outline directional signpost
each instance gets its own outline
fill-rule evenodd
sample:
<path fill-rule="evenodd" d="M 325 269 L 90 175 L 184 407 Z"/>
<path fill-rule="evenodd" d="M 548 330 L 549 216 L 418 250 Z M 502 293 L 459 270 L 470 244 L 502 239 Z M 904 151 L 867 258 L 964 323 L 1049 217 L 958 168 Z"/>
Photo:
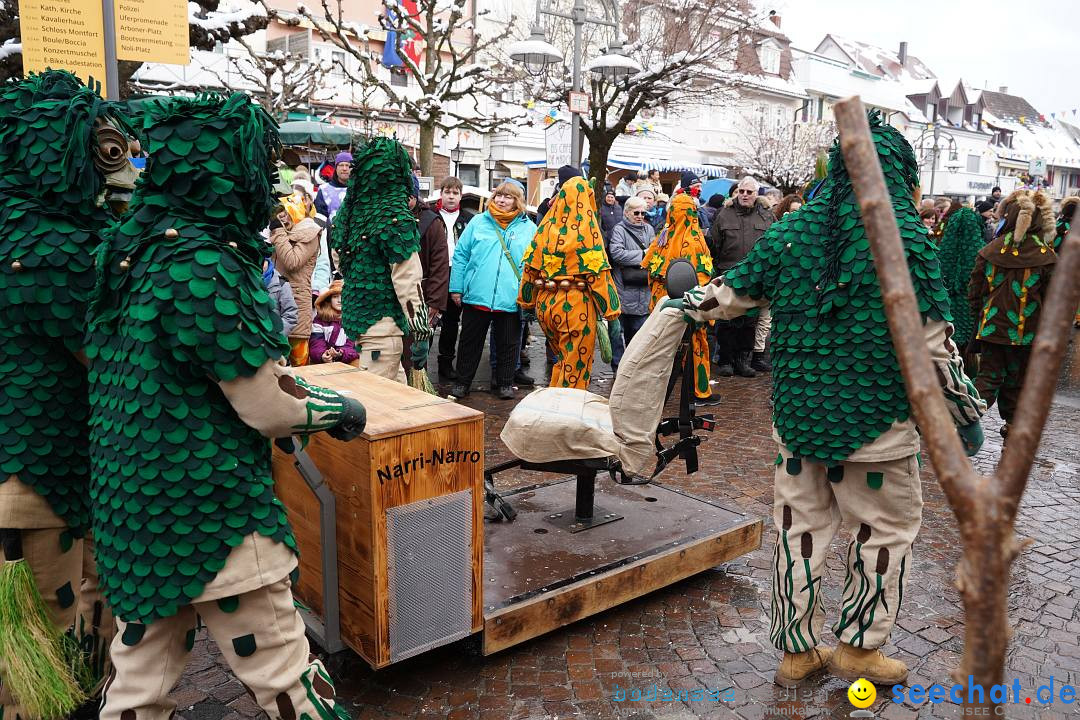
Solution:
<path fill-rule="evenodd" d="M 117 60 L 185 64 L 190 62 L 187 0 L 20 0 L 19 7 L 24 73 L 41 72 L 50 68 L 68 70 L 85 81 L 91 78 L 101 83 L 101 94 L 110 99 L 119 99 Z"/>

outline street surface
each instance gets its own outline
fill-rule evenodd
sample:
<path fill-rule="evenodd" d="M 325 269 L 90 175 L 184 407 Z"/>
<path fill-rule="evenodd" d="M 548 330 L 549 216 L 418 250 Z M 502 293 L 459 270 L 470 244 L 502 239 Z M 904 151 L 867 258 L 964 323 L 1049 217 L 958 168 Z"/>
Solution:
<path fill-rule="evenodd" d="M 356 718 L 448 718 L 452 720 L 570 718 L 725 718 L 850 717 L 846 683 L 824 675 L 793 696 L 770 682 L 780 655 L 768 641 L 769 567 L 774 542 L 769 520 L 761 549 L 736 561 L 489 658 L 479 655 L 467 641 L 444 647 L 375 673 L 350 654 L 327 661 L 339 695 Z M 1011 686 L 1015 678 L 1032 704 L 1008 704 L 1005 718 L 1072 718 L 1080 713 L 1075 704 L 1040 708 L 1034 690 L 1054 678 L 1056 693 L 1063 683 L 1080 684 L 1080 330 L 1075 335 L 1017 523 L 1018 534 L 1034 541 L 1015 564 L 1010 590 L 1010 617 L 1015 627 L 1004 680 Z M 960 599 L 952 583 L 960 547 L 955 521 L 927 461 L 923 466 L 924 518 L 898 624 L 885 651 L 906 660 L 911 670 L 909 684 L 952 686 L 949 673 L 958 663 L 964 629 Z M 662 475 L 662 482 L 749 514 L 770 517 L 775 446 L 770 435 L 767 375 L 752 379 L 723 378 L 714 386 L 725 401 L 715 409 L 720 426 L 701 446 L 702 471 L 687 478 L 676 464 Z M 182 719 L 211 720 L 265 717 L 230 674 L 214 644 L 202 635 L 187 671 L 174 693 Z M 488 393 L 488 366 L 486 352 L 480 375 L 465 403 L 485 411 L 487 463 L 510 457 L 497 436 L 514 402 L 498 400 Z M 718 690 L 732 700 L 685 702 L 613 701 L 616 688 L 647 690 L 654 682 L 659 688 Z M 900 705 L 891 701 L 888 688 L 877 688 L 876 718 L 960 717 L 960 708 L 951 704 Z M 980 471 L 991 474 L 1002 450 L 996 408 L 984 420 L 987 442 L 974 461 Z M 835 543 L 825 584 L 827 610 L 835 611 L 843 580 L 842 554 L 848 539 L 842 535 Z M 592 390 L 606 395 L 611 383 L 610 370 L 597 359 Z M 542 342 L 532 341 L 530 373 L 541 380 L 544 361 Z"/>

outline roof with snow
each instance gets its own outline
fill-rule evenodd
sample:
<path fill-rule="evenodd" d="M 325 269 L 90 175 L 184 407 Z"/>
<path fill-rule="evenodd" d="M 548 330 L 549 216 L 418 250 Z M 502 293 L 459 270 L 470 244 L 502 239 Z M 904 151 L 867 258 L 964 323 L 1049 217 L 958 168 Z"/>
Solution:
<path fill-rule="evenodd" d="M 1034 122 L 1039 119 L 1040 113 L 1023 97 L 987 90 L 983 90 L 982 96 L 986 109 L 995 116 L 1002 119 L 1016 119 L 1024 117 Z"/>
<path fill-rule="evenodd" d="M 920 59 L 910 54 L 907 55 L 906 63 L 901 65 L 898 52 L 891 51 L 866 43 L 849 39 L 830 33 L 819 44 L 815 51 L 824 54 L 828 48 L 830 40 L 853 63 L 864 72 L 868 74 L 900 81 L 930 79 L 936 77 Z"/>

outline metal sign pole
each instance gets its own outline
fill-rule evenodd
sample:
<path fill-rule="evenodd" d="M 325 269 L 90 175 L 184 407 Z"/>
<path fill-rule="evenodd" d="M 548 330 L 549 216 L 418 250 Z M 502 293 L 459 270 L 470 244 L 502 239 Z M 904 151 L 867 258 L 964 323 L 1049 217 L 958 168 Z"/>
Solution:
<path fill-rule="evenodd" d="M 115 101 L 120 99 L 116 39 L 116 21 L 114 0 L 102 0 L 104 42 L 106 99 Z"/>

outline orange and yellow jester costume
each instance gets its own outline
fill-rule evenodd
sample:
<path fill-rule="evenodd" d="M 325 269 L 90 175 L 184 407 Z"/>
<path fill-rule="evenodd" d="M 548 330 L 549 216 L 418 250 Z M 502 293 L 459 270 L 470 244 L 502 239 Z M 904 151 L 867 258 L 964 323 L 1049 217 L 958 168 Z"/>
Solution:
<path fill-rule="evenodd" d="M 612 321 L 620 315 L 620 301 L 611 274 L 597 217 L 594 191 L 583 177 L 574 177 L 564 183 L 540 227 L 526 255 L 518 302 L 523 309 L 533 309 L 556 359 L 549 386 L 586 389 L 589 384 L 595 349 L 598 315 Z"/>
<path fill-rule="evenodd" d="M 648 271 L 651 292 L 650 312 L 659 300 L 666 296 L 666 274 L 671 262 L 678 259 L 686 259 L 696 268 L 699 283 L 703 285 L 711 280 L 713 266 L 712 257 L 700 228 L 696 199 L 686 194 L 680 194 L 673 197 L 664 231 L 654 240 L 643 258 L 642 267 Z M 706 398 L 710 396 L 710 359 L 706 328 L 702 327 L 693 333 L 692 350 L 694 358 L 694 384 L 696 398 Z"/>

